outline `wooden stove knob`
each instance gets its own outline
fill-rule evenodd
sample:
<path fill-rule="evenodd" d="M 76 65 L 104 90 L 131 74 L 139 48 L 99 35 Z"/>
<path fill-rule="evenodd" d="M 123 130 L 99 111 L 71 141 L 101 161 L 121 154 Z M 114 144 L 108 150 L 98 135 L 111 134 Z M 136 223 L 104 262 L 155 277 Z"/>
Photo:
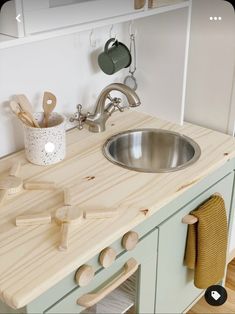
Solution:
<path fill-rule="evenodd" d="M 92 266 L 88 265 L 82 265 L 77 271 L 75 277 L 77 284 L 82 287 L 88 285 L 92 280 L 94 278 L 95 272 Z"/>
<path fill-rule="evenodd" d="M 106 248 L 100 253 L 99 260 L 100 264 L 105 268 L 107 268 L 111 266 L 115 260 L 117 255 L 115 250 L 113 248 L 109 247 L 107 248 Z"/>
<path fill-rule="evenodd" d="M 132 231 L 131 231 L 127 233 L 123 236 L 122 242 L 122 246 L 128 251 L 129 251 L 133 250 L 136 246 L 138 242 L 139 238 L 138 234 L 136 232 Z"/>

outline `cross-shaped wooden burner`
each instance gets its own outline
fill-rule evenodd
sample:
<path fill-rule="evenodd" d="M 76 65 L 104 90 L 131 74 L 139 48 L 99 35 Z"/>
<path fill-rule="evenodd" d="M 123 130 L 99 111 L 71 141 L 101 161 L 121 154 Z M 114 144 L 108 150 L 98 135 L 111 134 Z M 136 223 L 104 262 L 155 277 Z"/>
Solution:
<path fill-rule="evenodd" d="M 81 224 L 84 221 L 90 219 L 104 219 L 111 218 L 118 214 L 118 211 L 115 209 L 90 210 L 84 211 L 79 208 L 78 205 L 73 204 L 71 196 L 71 190 L 67 188 L 63 189 L 64 198 L 64 202 L 63 207 L 56 210 L 54 220 L 61 226 L 60 233 L 60 237 L 58 245 L 58 251 L 66 251 L 69 246 L 69 235 L 71 227 Z M 47 224 L 51 223 L 52 219 L 52 215 L 49 213 L 40 213 L 36 214 L 32 214 L 20 216 L 16 217 L 16 226 L 31 226 L 36 225 Z"/>
<path fill-rule="evenodd" d="M 54 182 L 38 181 L 32 182 L 28 182 L 24 183 L 22 178 L 18 176 L 21 168 L 21 164 L 20 162 L 16 162 L 11 168 L 7 177 L 0 179 L 0 207 L 3 203 L 7 196 L 18 194 L 20 192 L 24 189 L 27 190 L 49 190 L 57 188 Z"/>

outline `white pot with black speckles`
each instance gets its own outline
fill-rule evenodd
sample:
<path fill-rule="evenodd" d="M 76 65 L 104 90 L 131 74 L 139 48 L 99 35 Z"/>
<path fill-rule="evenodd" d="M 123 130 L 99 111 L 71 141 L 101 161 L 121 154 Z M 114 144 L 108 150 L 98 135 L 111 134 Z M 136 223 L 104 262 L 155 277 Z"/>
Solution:
<path fill-rule="evenodd" d="M 48 128 L 43 127 L 39 128 L 30 127 L 24 124 L 24 133 L 25 151 L 27 159 L 32 163 L 38 165 L 49 165 L 57 163 L 61 161 L 65 158 L 66 152 L 66 119 L 63 115 L 53 112 L 50 116 L 49 121 Z M 43 126 L 44 113 L 35 113 L 34 116 L 39 123 L 40 126 Z"/>

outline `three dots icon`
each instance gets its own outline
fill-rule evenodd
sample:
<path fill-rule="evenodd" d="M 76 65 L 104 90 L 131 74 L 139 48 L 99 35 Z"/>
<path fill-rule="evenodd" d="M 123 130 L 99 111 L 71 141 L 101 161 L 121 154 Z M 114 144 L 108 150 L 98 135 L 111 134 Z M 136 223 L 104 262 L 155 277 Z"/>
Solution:
<path fill-rule="evenodd" d="M 221 21 L 222 19 L 222 17 L 220 16 L 216 17 L 218 16 L 212 17 L 212 15 L 209 19 L 211 20 L 209 21 Z"/>

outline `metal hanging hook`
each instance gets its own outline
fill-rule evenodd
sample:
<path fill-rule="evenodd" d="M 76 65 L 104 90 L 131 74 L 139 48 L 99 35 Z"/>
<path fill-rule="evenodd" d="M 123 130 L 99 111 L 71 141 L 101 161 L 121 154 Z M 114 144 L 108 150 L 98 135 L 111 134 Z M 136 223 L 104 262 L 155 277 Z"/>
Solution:
<path fill-rule="evenodd" d="M 129 24 L 129 35 L 131 36 L 132 35 L 137 36 L 137 32 L 136 28 L 133 32 L 134 21 L 132 19 Z"/>
<path fill-rule="evenodd" d="M 95 38 L 94 40 L 94 29 L 92 29 L 89 36 L 90 44 L 90 45 L 92 48 L 96 48 L 97 43 Z"/>
<path fill-rule="evenodd" d="M 109 35 L 110 39 L 113 38 L 115 38 L 116 41 L 117 38 L 117 34 L 116 32 L 113 36 L 114 25 L 112 24 L 109 31 Z"/>

